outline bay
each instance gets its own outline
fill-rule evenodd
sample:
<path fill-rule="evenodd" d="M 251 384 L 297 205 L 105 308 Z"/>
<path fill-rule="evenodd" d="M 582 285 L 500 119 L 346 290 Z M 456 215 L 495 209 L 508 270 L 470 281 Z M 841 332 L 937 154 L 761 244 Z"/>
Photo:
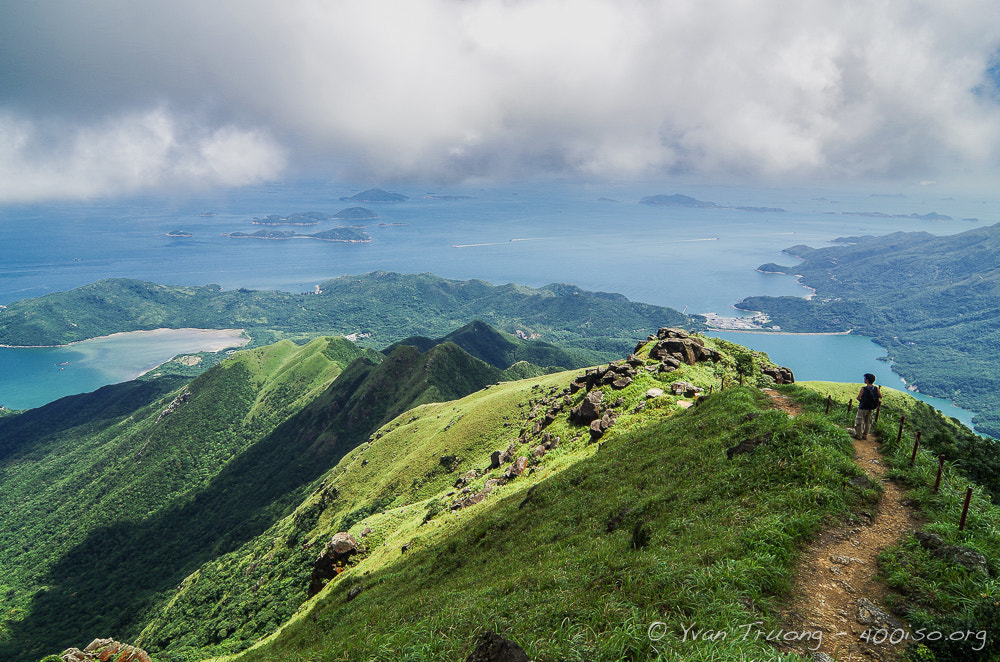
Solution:
<path fill-rule="evenodd" d="M 0 373 L 0 405 L 10 409 L 24 409 L 37 407 L 65 396 L 97 389 L 105 385 L 133 379 L 178 355 L 204 351 L 213 352 L 242 346 L 249 341 L 237 330 L 161 329 L 117 334 L 56 347 L 18 348 L 0 347 L 0 363 L 4 368 Z"/>
<path fill-rule="evenodd" d="M 780 251 L 796 244 L 822 247 L 838 237 L 908 231 L 952 234 L 1000 219 L 999 201 L 918 186 L 897 190 L 844 191 L 716 186 L 662 182 L 628 183 L 525 182 L 501 186 L 443 186 L 432 189 L 401 185 L 383 187 L 410 196 L 404 203 L 370 203 L 341 200 L 366 188 L 324 180 L 286 182 L 192 196 L 155 196 L 0 207 L 0 304 L 81 286 L 108 277 L 134 278 L 167 284 L 200 285 L 304 292 L 332 277 L 381 270 L 409 273 L 430 272 L 454 280 L 477 278 L 496 284 L 512 282 L 535 287 L 554 282 L 572 283 L 589 290 L 619 292 L 634 300 L 695 312 L 740 316 L 732 304 L 750 295 L 805 296 L 809 292 L 789 276 L 756 272 L 756 266 L 770 262 L 794 266 L 798 261 Z M 371 243 L 241 240 L 221 236 L 230 232 L 255 232 L 252 217 L 308 211 L 335 212 L 355 205 L 374 210 L 380 218 L 365 223 Z M 0 353 L 6 384 L 0 392 L 0 402 L 12 407 L 10 393 L 49 393 L 51 399 L 67 393 L 55 388 L 72 366 L 82 378 L 74 392 L 96 388 L 102 379 L 121 379 L 110 364 L 96 371 L 106 377 L 90 381 L 86 370 L 72 359 L 26 358 Z M 644 196 L 677 193 L 718 204 L 709 208 L 667 207 L 639 204 Z M 331 228 L 335 222 L 298 230 L 307 233 Z M 68 368 L 53 376 L 49 368 L 68 360 Z M 787 211 L 745 211 L 735 207 L 781 208 Z M 952 220 L 920 218 L 930 212 L 948 215 Z M 784 363 L 799 373 L 798 356 Z M 166 236 L 181 229 L 191 237 Z"/>
<path fill-rule="evenodd" d="M 711 332 L 709 335 L 765 352 L 776 364 L 792 368 L 796 381 L 821 381 L 857 383 L 860 390 L 865 372 L 875 374 L 877 384 L 903 391 L 941 411 L 945 415 L 957 419 L 971 429 L 974 412 L 957 407 L 949 401 L 909 390 L 905 381 L 891 369 L 886 350 L 867 337 L 842 334 L 812 334 L 737 332 Z"/>

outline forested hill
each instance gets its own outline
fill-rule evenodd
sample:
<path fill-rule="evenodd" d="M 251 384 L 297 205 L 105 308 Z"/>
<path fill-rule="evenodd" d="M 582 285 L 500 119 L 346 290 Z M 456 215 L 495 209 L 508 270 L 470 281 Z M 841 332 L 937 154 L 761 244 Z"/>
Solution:
<path fill-rule="evenodd" d="M 859 334 L 871 336 L 888 350 L 897 371 L 926 394 L 949 398 L 961 406 L 980 412 L 975 422 L 978 430 L 1000 437 L 1000 306 L 1000 224 L 949 236 L 936 236 L 925 233 L 896 233 L 882 237 L 854 237 L 838 240 L 842 245 L 818 249 L 800 245 L 784 251 L 803 259 L 802 264 L 780 270 L 801 275 L 801 282 L 817 291 L 811 300 L 794 297 L 750 297 L 737 307 L 765 312 L 786 331 L 841 331 L 850 329 Z"/>
<path fill-rule="evenodd" d="M 107 279 L 69 291 L 14 302 L 0 312 L 0 344 L 27 346 L 61 344 L 119 332 L 165 328 L 244 328 L 251 332 L 255 346 L 290 336 L 372 334 L 360 340 L 363 345 L 381 348 L 410 336 L 442 337 L 477 318 L 498 329 L 558 344 L 618 356 L 634 343 L 634 338 L 662 325 L 698 326 L 697 320 L 670 308 L 632 302 L 622 295 L 586 291 L 572 285 L 554 284 L 535 289 L 512 284 L 495 286 L 480 280 L 455 281 L 428 274 L 407 275 L 376 271 L 365 275 L 340 277 L 322 283 L 316 294 L 296 294 L 276 291 L 222 290 L 219 286 L 185 287 L 122 279 Z"/>

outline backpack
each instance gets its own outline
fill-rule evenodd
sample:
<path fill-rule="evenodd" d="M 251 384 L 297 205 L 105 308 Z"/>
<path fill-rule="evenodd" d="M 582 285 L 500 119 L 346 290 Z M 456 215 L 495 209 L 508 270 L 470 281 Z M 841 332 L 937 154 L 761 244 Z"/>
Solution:
<path fill-rule="evenodd" d="M 880 392 L 877 386 L 871 385 L 867 385 L 863 387 L 861 397 L 859 401 L 859 409 L 877 409 L 880 399 Z"/>

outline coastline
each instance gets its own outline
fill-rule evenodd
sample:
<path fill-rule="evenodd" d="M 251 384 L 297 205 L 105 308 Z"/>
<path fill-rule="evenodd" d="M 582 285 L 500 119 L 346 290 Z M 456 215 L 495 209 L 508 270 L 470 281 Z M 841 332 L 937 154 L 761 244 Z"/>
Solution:
<path fill-rule="evenodd" d="M 777 336 L 781 335 L 790 336 L 831 336 L 852 335 L 852 329 L 839 332 L 801 332 L 779 331 L 773 331 L 765 329 L 733 329 L 714 327 L 710 327 L 705 331 L 710 332 L 741 333 L 763 335 L 773 335 Z"/>
<path fill-rule="evenodd" d="M 217 336 L 217 340 L 225 340 L 229 339 L 242 342 L 235 343 L 236 346 L 243 347 L 251 341 L 250 337 L 246 335 L 245 329 L 201 329 L 188 327 L 179 329 L 162 327 L 154 330 L 140 330 L 117 332 L 110 334 L 88 338 L 63 344 L 49 345 L 14 345 L 0 344 L 0 348 L 21 349 L 64 348 L 86 342 L 115 338 L 126 335 L 162 335 L 166 333 L 183 332 Z"/>

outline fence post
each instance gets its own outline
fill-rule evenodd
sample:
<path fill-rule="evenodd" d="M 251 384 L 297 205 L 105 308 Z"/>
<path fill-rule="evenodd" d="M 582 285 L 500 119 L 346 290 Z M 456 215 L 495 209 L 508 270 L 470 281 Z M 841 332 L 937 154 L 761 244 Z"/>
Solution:
<path fill-rule="evenodd" d="M 830 409 L 832 401 L 832 395 L 828 395 L 827 401 L 826 403 L 825 414 L 829 414 Z"/>
<path fill-rule="evenodd" d="M 904 424 L 906 419 L 905 415 L 901 415 L 899 426 L 899 430 L 897 436 L 896 444 L 898 445 L 901 441 L 901 438 L 903 431 Z"/>
<path fill-rule="evenodd" d="M 965 525 L 969 506 L 972 494 L 973 489 L 970 485 L 967 490 L 962 513 L 960 522 L 959 531 L 963 530 Z"/>
<path fill-rule="evenodd" d="M 847 414 L 850 415 L 852 409 L 853 403 L 853 399 L 850 399 L 847 405 Z"/>
<path fill-rule="evenodd" d="M 945 461 L 945 457 L 942 453 L 939 457 L 939 465 L 936 479 L 933 491 L 934 495 L 938 493 L 939 488 L 942 476 L 944 461 Z"/>
<path fill-rule="evenodd" d="M 881 400 L 880 400 L 875 412 L 874 417 L 874 424 L 876 425 L 878 424 L 881 408 Z"/>
<path fill-rule="evenodd" d="M 918 429 L 916 436 L 914 444 L 910 462 L 910 466 L 914 466 L 915 459 L 920 443 L 921 436 L 922 432 Z"/>

